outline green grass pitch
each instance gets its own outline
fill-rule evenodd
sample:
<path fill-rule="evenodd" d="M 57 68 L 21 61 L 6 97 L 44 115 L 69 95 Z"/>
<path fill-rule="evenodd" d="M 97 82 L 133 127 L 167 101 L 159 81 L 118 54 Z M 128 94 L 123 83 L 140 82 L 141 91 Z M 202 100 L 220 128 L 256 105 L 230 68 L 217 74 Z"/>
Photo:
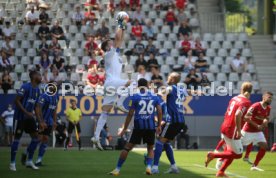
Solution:
<path fill-rule="evenodd" d="M 46 153 L 43 162 L 46 165 L 39 170 L 36 171 L 23 167 L 20 162 L 20 157 L 23 149 L 18 151 L 17 160 L 17 172 L 12 172 L 8 170 L 10 152 L 8 148 L 0 148 L 0 177 L 3 178 L 94 178 L 103 178 L 112 177 L 106 174 L 114 169 L 120 152 L 118 151 L 107 151 L 103 152 L 92 150 L 86 150 L 81 152 L 74 150 L 64 151 L 60 149 L 49 149 Z M 205 156 L 208 151 L 175 151 L 176 162 L 182 172 L 177 175 L 166 175 L 162 173 L 169 167 L 165 152 L 162 155 L 160 169 L 161 174 L 151 176 L 154 177 L 187 178 L 204 178 L 215 177 L 216 170 L 214 170 L 215 160 L 211 163 L 208 169 L 203 168 Z M 268 152 L 265 156 L 260 165 L 266 172 L 254 172 L 250 171 L 250 165 L 249 165 L 241 160 L 235 160 L 228 170 L 230 177 L 245 178 L 276 178 L 276 153 L 272 153 Z M 130 154 L 121 171 L 120 177 L 125 178 L 138 178 L 149 177 L 144 174 L 145 168 L 143 164 L 143 151 L 132 151 Z M 254 160 L 256 152 L 251 153 L 251 160 Z"/>

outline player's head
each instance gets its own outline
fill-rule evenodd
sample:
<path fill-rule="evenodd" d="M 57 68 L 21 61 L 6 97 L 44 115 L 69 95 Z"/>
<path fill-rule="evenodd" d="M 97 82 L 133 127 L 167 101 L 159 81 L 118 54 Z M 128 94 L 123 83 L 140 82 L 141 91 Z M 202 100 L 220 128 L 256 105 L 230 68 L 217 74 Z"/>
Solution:
<path fill-rule="evenodd" d="M 241 94 L 248 98 L 250 98 L 251 92 L 252 94 L 253 85 L 249 82 L 244 82 L 241 87 Z"/>
<path fill-rule="evenodd" d="M 29 75 L 31 82 L 33 82 L 37 84 L 41 83 L 42 79 L 40 72 L 39 72 L 35 70 L 30 70 Z"/>
<path fill-rule="evenodd" d="M 181 77 L 179 73 L 175 72 L 172 72 L 168 77 L 168 79 L 167 84 L 170 85 L 174 85 L 180 82 Z"/>
<path fill-rule="evenodd" d="M 147 80 L 143 78 L 140 78 L 138 81 L 138 87 L 140 91 L 145 91 L 145 88 L 146 90 L 149 86 L 149 84 Z"/>
<path fill-rule="evenodd" d="M 105 52 L 110 51 L 110 50 L 112 46 L 112 40 L 110 39 L 106 39 L 108 40 L 103 41 L 101 45 L 101 49 Z"/>
<path fill-rule="evenodd" d="M 74 109 L 77 108 L 77 104 L 76 100 L 71 100 L 70 103 L 71 103 L 71 107 Z"/>
<path fill-rule="evenodd" d="M 262 99 L 263 103 L 267 104 L 265 105 L 270 105 L 273 99 L 273 94 L 274 93 L 267 91 L 263 93 Z"/>

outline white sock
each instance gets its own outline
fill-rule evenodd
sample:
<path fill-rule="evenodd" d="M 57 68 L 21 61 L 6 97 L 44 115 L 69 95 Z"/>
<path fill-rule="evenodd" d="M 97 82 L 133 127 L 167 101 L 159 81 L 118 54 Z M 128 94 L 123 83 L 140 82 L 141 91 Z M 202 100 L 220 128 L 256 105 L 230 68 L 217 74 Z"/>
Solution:
<path fill-rule="evenodd" d="M 155 165 L 151 167 L 153 168 L 151 169 L 158 170 L 158 166 Z"/>
<path fill-rule="evenodd" d="M 97 139 L 99 139 L 101 131 L 106 123 L 108 115 L 106 112 L 102 112 L 97 122 L 97 125 L 96 130 L 94 134 L 94 137 Z"/>
<path fill-rule="evenodd" d="M 170 166 L 172 167 L 170 168 L 176 169 L 177 169 L 177 168 L 176 164 L 174 164 Z"/>

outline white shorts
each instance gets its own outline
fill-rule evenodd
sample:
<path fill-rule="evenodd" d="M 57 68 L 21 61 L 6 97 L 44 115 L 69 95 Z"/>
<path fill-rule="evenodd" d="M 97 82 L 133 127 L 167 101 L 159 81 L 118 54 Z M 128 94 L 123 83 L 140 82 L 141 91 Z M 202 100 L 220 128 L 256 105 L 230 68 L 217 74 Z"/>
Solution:
<path fill-rule="evenodd" d="M 104 84 L 104 87 L 106 91 L 107 87 L 112 87 L 117 90 L 119 87 L 124 86 L 126 85 L 124 84 L 126 84 L 128 80 L 121 79 L 117 78 L 112 78 L 114 79 L 107 79 Z M 103 100 L 103 104 L 102 104 L 103 106 L 108 105 L 112 105 L 116 102 L 118 95 L 116 90 L 116 93 L 111 95 L 110 96 L 107 92 L 105 95 Z"/>
<path fill-rule="evenodd" d="M 247 132 L 242 130 L 242 134 L 243 136 L 241 140 L 243 145 L 246 146 L 252 143 L 255 145 L 258 143 L 262 142 L 266 143 L 267 142 L 263 133 L 264 132 Z"/>
<path fill-rule="evenodd" d="M 223 134 L 222 133 L 223 138 L 225 141 L 227 146 L 227 150 L 231 150 L 235 153 L 238 154 L 242 154 L 243 152 L 243 148 L 242 143 L 240 139 L 238 140 L 231 139 L 226 136 Z"/>

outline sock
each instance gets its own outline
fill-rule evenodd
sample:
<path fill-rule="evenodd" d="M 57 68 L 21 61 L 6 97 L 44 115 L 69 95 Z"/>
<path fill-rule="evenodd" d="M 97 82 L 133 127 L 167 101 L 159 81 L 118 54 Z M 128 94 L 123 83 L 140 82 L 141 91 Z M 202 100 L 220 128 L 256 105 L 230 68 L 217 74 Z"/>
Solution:
<path fill-rule="evenodd" d="M 11 146 L 11 163 L 12 163 L 16 164 L 15 163 L 16 154 L 18 149 L 19 144 L 19 140 L 14 140 Z"/>
<path fill-rule="evenodd" d="M 170 162 L 171 165 L 175 165 L 175 161 L 172 147 L 170 143 L 165 143 L 164 146 L 164 148 L 166 152 L 167 157 Z"/>
<path fill-rule="evenodd" d="M 251 152 L 253 147 L 253 143 L 249 144 L 246 148 L 246 152 L 244 158 L 249 158 L 249 156 Z"/>
<path fill-rule="evenodd" d="M 79 137 L 79 141 L 77 141 L 79 148 L 80 150 L 81 148 L 81 139 Z"/>
<path fill-rule="evenodd" d="M 227 151 L 228 152 L 217 153 L 213 153 L 215 159 L 216 158 L 231 159 L 231 158 L 236 159 L 240 159 L 242 156 L 242 154 L 237 154 L 233 152 Z"/>
<path fill-rule="evenodd" d="M 28 161 L 32 161 L 34 153 L 36 149 L 39 142 L 40 141 L 36 138 L 35 138 L 31 140 L 31 142 L 28 147 Z"/>
<path fill-rule="evenodd" d="M 163 143 L 158 140 L 155 145 L 154 156 L 154 166 L 158 166 L 159 165 L 159 161 L 163 150 L 163 147 L 164 143 Z"/>
<path fill-rule="evenodd" d="M 95 132 L 94 137 L 97 139 L 99 139 L 101 131 L 106 123 L 108 115 L 106 112 L 102 112 L 97 123 L 96 131 Z"/>
<path fill-rule="evenodd" d="M 46 150 L 46 148 L 49 146 L 45 143 L 41 143 L 39 149 L 38 157 L 37 162 L 41 162 L 44 154 L 45 154 Z"/>
<path fill-rule="evenodd" d="M 254 166 L 258 166 L 259 162 L 261 161 L 264 156 L 266 152 L 266 150 L 262 148 L 260 148 L 257 154 L 254 164 Z"/>
<path fill-rule="evenodd" d="M 70 141 L 70 137 L 67 137 L 65 143 L 64 147 L 67 148 Z"/>
<path fill-rule="evenodd" d="M 146 163 L 147 161 L 147 167 L 151 167 L 152 165 L 153 158 L 151 158 L 147 157 Z"/>
<path fill-rule="evenodd" d="M 120 160 L 118 160 L 116 169 L 120 171 L 121 168 L 125 161 L 126 160 L 124 160 L 120 158 L 118 159 Z"/>
<path fill-rule="evenodd" d="M 229 165 L 233 162 L 234 159 L 232 158 L 228 158 L 230 159 L 225 159 L 223 163 L 221 168 L 220 169 L 221 172 L 225 172 L 225 171 Z"/>
<path fill-rule="evenodd" d="M 219 150 L 225 143 L 225 142 L 222 138 L 218 143 L 215 149 L 215 150 Z"/>

